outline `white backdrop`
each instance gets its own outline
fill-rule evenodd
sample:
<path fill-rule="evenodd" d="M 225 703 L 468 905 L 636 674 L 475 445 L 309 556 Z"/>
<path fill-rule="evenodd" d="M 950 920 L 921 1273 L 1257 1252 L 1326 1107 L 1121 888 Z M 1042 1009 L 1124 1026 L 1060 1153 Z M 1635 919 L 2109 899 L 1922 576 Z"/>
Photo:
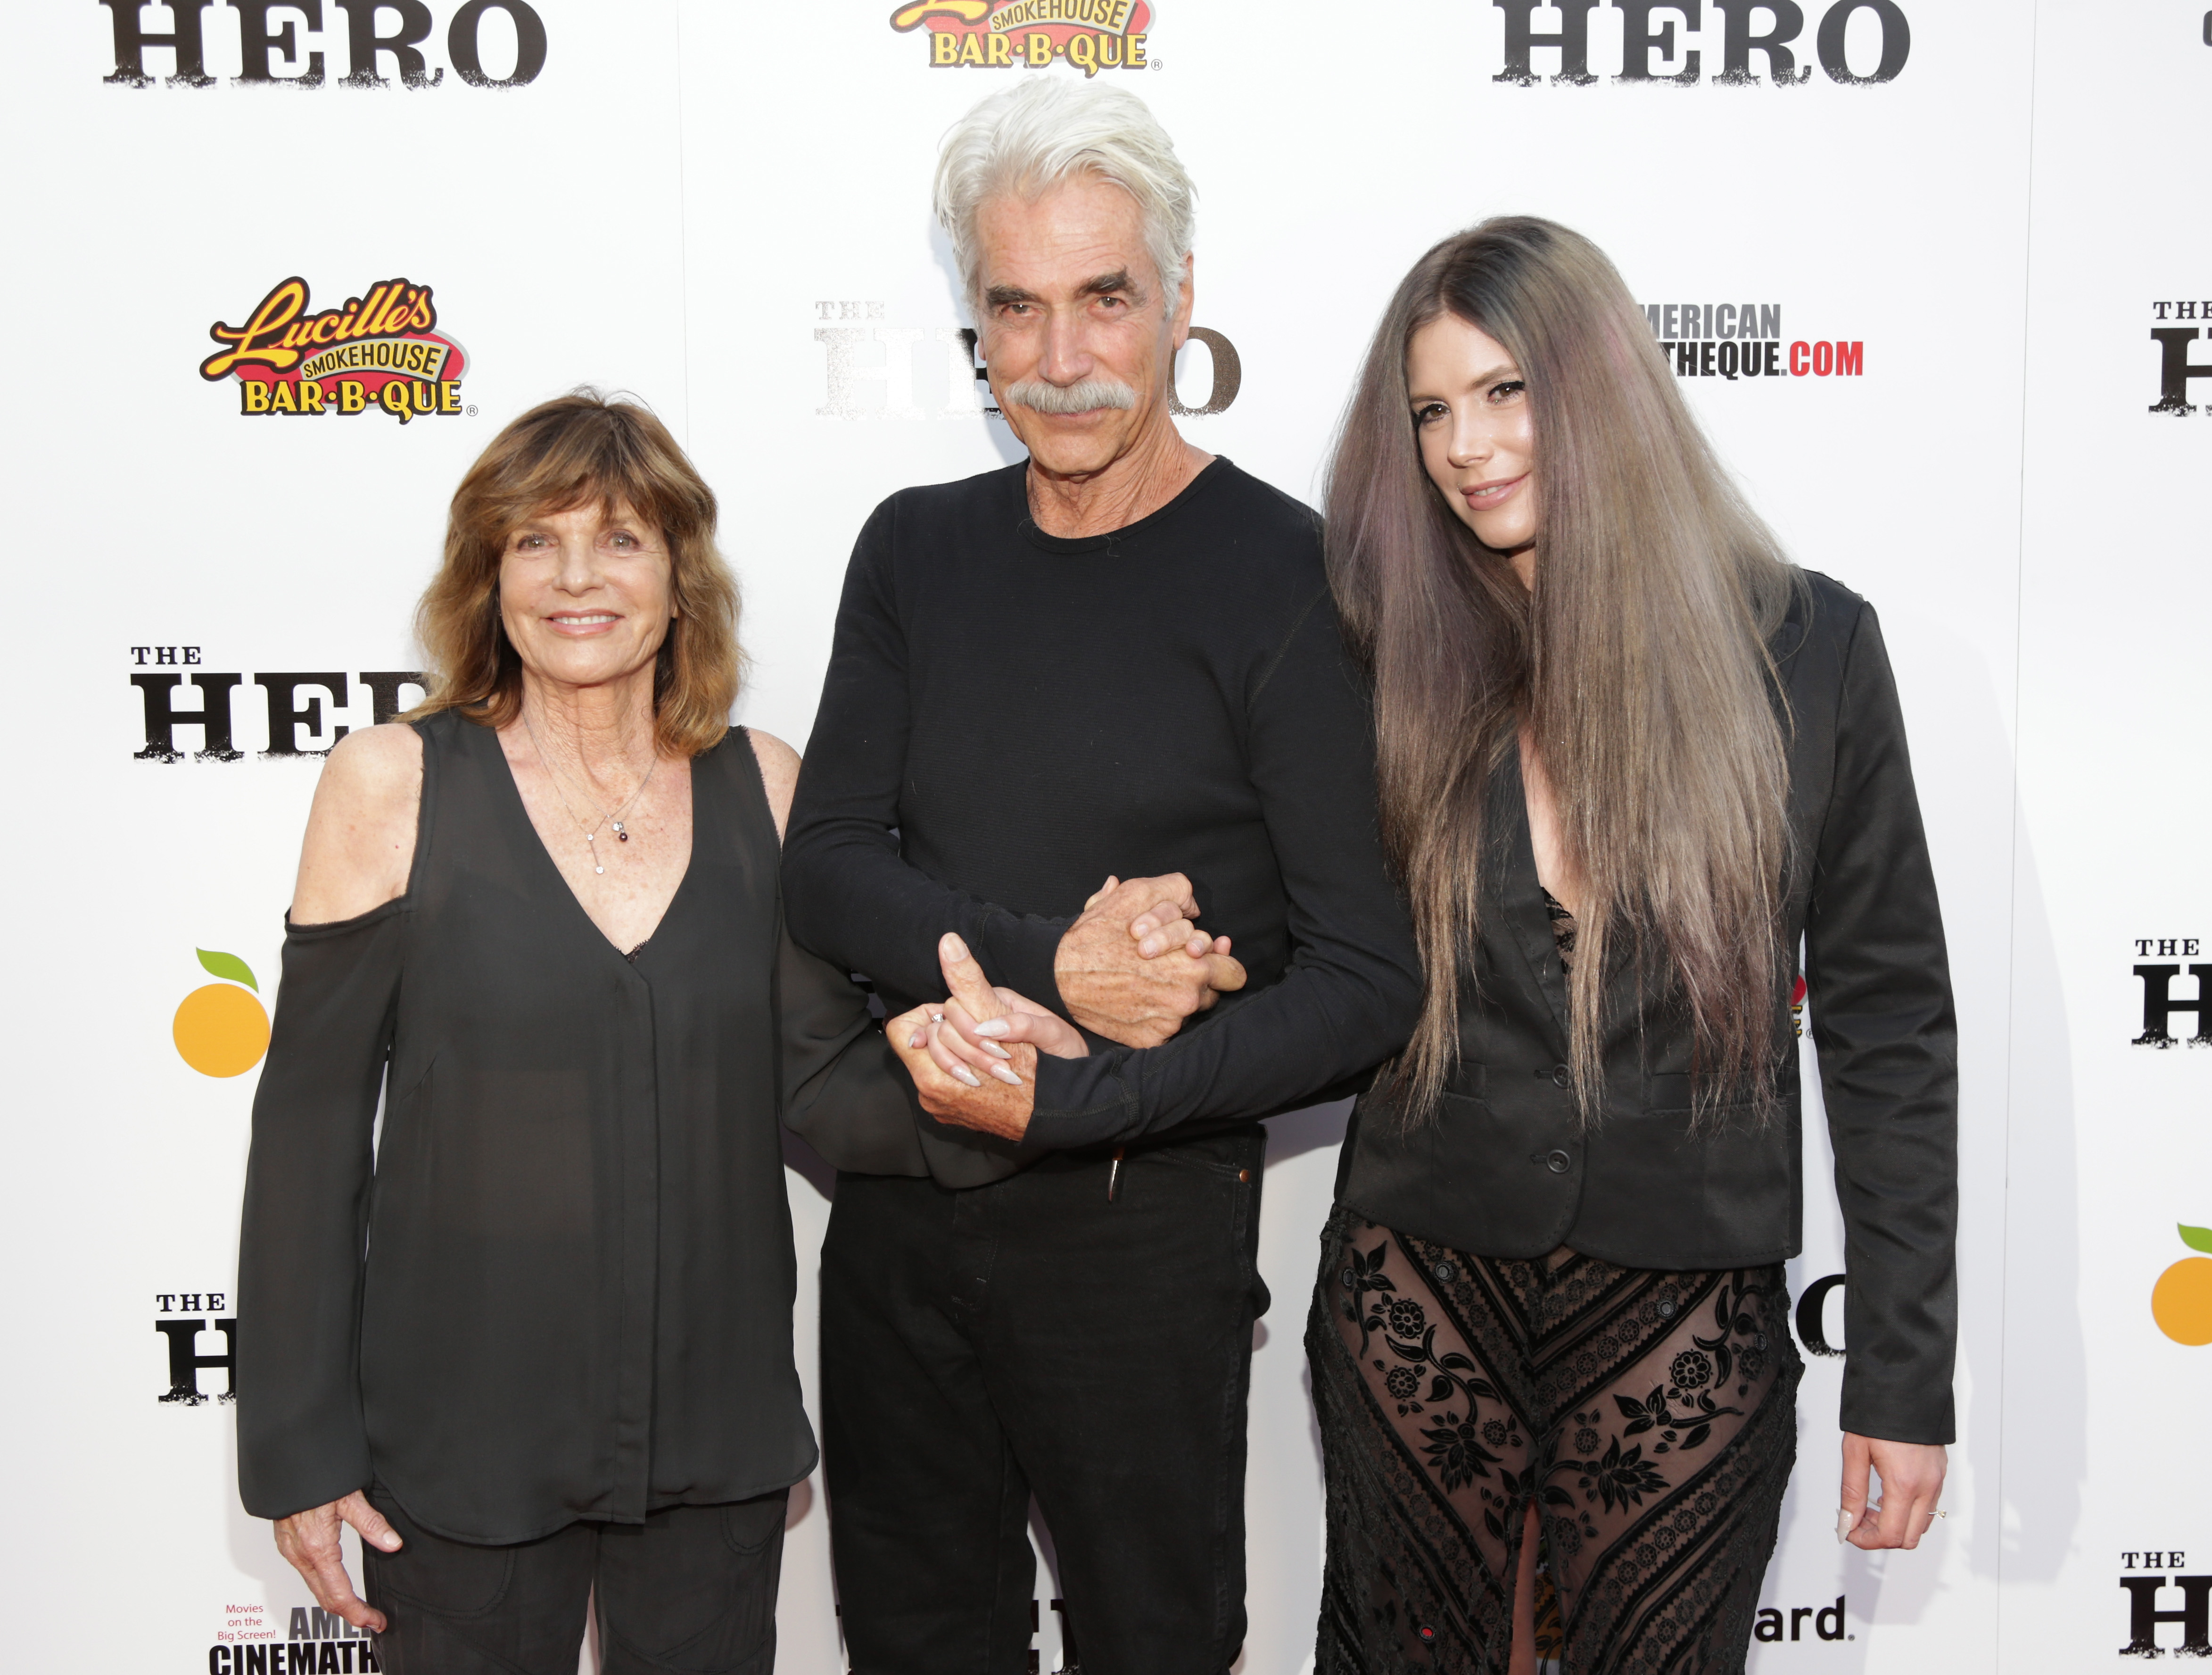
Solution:
<path fill-rule="evenodd" d="M 756 671 L 740 714 L 804 748 L 849 542 L 882 496 L 1018 457 L 957 360 L 964 318 L 927 203 L 936 137 L 1006 78 L 1076 67 L 934 67 L 930 27 L 895 31 L 880 0 L 767 11 L 691 1 L 264 7 L 275 73 L 320 84 L 242 84 L 241 10 L 53 0 L 10 20 L 6 108 L 18 395 L 7 409 L 18 636 L 3 702 L 19 744 L 9 852 L 17 903 L 7 1014 L 17 1076 L 0 1209 L 17 1284 L 7 1478 L 8 1667 L 220 1671 L 210 1648 L 288 1632 L 308 1595 L 235 1502 L 231 1407 L 172 1401 L 167 1321 L 226 1317 L 253 1074 L 203 1075 L 172 1038 L 187 995 L 244 981 L 194 950 L 234 955 L 272 1001 L 283 911 L 318 760 L 266 752 L 270 674 L 343 675 L 295 749 L 371 719 L 362 674 L 417 667 L 407 626 L 459 475 L 507 417 L 579 381 L 634 390 L 668 419 L 721 496 Z M 2199 177 L 2212 21 L 2179 0 L 1861 0 L 1797 5 L 1604 5 L 1588 12 L 1589 82 L 1498 81 L 1516 5 L 1165 0 L 1133 8 L 1146 67 L 1115 70 L 1164 119 L 1201 188 L 1195 321 L 1234 344 L 1242 378 L 1224 410 L 1186 421 L 1194 441 L 1308 498 L 1352 372 L 1391 284 L 1434 239 L 1489 213 L 1540 212 L 1596 237 L 1670 336 L 1728 343 L 1706 304 L 1778 308 L 1780 376 L 1685 375 L 1687 394 L 1793 553 L 1877 602 L 1903 688 L 1954 953 L 1963 1047 L 1960 1426 L 1947 1520 L 1921 1553 L 1871 1559 L 1833 1544 L 1836 1361 L 1816 1359 L 1803 1390 L 1800 1477 L 1762 1600 L 1799 1634 L 1755 1647 L 1759 1670 L 2102 1667 L 2130 1637 L 2130 1600 L 2181 1613 L 2190 1591 L 2141 1581 L 2212 1569 L 2194 1424 L 2212 1363 L 2154 1320 L 2150 1291 L 2212 1215 L 2211 1054 L 2142 1047 L 2143 962 L 2176 964 L 2179 1001 L 2209 938 L 2203 680 L 2205 412 L 2160 412 L 2161 330 L 2212 324 L 2212 244 Z M 1342 1109 L 1278 1120 L 1266 1188 L 1261 1267 L 1277 1302 L 1257 1337 L 1251 1428 L 1252 1627 L 1243 1670 L 1297 1675 L 1309 1661 L 1320 1555 L 1320 1475 L 1299 1337 Z M 197 375 L 211 338 L 293 274 L 329 309 L 397 275 L 425 287 L 466 362 L 454 413 L 244 416 L 239 384 Z M 235 760 L 134 758 L 147 734 L 140 675 L 233 673 Z M 820 1499 L 795 1497 L 781 1620 L 786 1669 L 842 1670 Z M 147 87 L 110 83 L 118 27 L 186 37 L 198 21 L 207 86 L 179 84 L 173 48 L 143 50 Z M 811 1382 L 819 1169 L 789 1175 L 801 1252 L 800 1356 Z M 1786 36 L 1800 79 L 1752 52 L 1752 86 L 1724 83 L 1731 20 Z M 1793 1288 L 1842 1269 L 1832 1202 L 1814 1197 Z M 543 26 L 544 67 L 523 85 L 476 86 L 455 40 L 480 43 L 480 76 L 514 74 L 518 16 Z M 390 50 L 352 87 L 356 15 L 420 51 L 422 86 Z M 1619 80 L 1632 12 L 1662 41 L 1644 64 L 1680 85 Z M 1226 388 L 1194 346 L 1181 387 L 1194 408 Z M 2152 1623 L 2166 1648 L 2203 1624 Z M 1060 1662 L 1047 1608 L 1040 1666 Z"/>

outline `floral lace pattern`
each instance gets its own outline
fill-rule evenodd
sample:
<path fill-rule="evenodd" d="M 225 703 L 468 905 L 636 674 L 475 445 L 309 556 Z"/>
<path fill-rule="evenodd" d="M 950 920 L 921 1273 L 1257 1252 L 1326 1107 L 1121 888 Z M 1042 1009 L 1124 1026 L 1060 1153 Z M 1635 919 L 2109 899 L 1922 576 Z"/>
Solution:
<path fill-rule="evenodd" d="M 1564 970 L 1571 971 L 1578 929 L 1577 922 L 1571 911 L 1547 890 L 1542 894 L 1557 953 Z"/>
<path fill-rule="evenodd" d="M 1782 1267 L 1702 1273 L 1633 1271 L 1564 1250 L 1537 1260 L 1483 1258 L 1401 1235 L 1340 1207 L 1331 1215 L 1307 1341 L 1324 1447 L 1328 1530 L 1317 1675 L 1392 1675 L 1406 1671 L 1504 1672 L 1510 1658 L 1512 1598 L 1528 1507 L 1539 1509 L 1542 1574 L 1557 1601 L 1555 1622 L 1538 1600 L 1543 1654 L 1571 1675 L 1740 1671 L 1795 1452 L 1794 1397 L 1802 1366 L 1784 1322 L 1788 1303 Z"/>

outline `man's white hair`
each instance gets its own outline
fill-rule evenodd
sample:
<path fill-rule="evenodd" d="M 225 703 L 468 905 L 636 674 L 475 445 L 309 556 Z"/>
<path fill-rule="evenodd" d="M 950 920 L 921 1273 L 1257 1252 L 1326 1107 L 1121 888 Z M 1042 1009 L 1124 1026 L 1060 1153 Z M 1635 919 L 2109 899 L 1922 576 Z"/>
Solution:
<path fill-rule="evenodd" d="M 1139 96 L 1112 83 L 1025 73 L 1017 86 L 984 99 L 948 131 L 942 146 L 933 192 L 935 212 L 948 233 L 969 300 L 981 313 L 981 253 L 975 230 L 978 212 L 987 199 L 1009 194 L 1032 199 L 1079 173 L 1090 171 L 1129 192 L 1141 212 L 1145 239 L 1171 317 L 1194 236 L 1195 190 L 1169 137 Z"/>

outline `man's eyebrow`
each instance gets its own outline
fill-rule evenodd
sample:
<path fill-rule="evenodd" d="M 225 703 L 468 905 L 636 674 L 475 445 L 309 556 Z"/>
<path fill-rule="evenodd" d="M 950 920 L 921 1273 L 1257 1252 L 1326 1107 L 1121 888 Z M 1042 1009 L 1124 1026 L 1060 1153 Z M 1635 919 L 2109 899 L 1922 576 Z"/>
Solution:
<path fill-rule="evenodd" d="M 1092 296 L 1121 294 L 1142 301 L 1143 291 L 1127 268 L 1089 278 L 1077 288 L 1077 295 Z M 1001 284 L 987 287 L 983 296 L 988 306 L 994 308 L 1017 303 L 1030 303 L 1041 301 L 1037 294 L 1024 287 Z"/>

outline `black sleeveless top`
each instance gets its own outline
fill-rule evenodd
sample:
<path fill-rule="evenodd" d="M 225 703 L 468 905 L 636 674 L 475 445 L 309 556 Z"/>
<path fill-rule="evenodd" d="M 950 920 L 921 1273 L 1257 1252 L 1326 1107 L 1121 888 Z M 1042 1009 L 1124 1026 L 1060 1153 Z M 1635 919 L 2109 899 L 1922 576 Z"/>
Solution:
<path fill-rule="evenodd" d="M 423 776 L 417 844 L 406 894 L 355 920 L 288 929 L 271 1044 L 255 1102 L 239 1278 L 240 1482 L 248 1511 L 281 1517 L 379 1480 L 426 1529 L 465 1541 L 510 1544 L 585 1519 L 634 1521 L 661 1506 L 744 1499 L 799 1481 L 817 1459 L 793 1359 L 793 1253 L 778 1135 L 779 1075 L 807 1081 L 866 1029 L 865 999 L 816 961 L 801 1063 L 779 1065 L 778 975 L 796 953 L 781 939 L 778 839 L 750 741 L 740 730 L 694 759 L 692 859 L 662 922 L 632 960 L 592 923 L 534 831 L 495 732 L 448 710 L 422 722 Z"/>

